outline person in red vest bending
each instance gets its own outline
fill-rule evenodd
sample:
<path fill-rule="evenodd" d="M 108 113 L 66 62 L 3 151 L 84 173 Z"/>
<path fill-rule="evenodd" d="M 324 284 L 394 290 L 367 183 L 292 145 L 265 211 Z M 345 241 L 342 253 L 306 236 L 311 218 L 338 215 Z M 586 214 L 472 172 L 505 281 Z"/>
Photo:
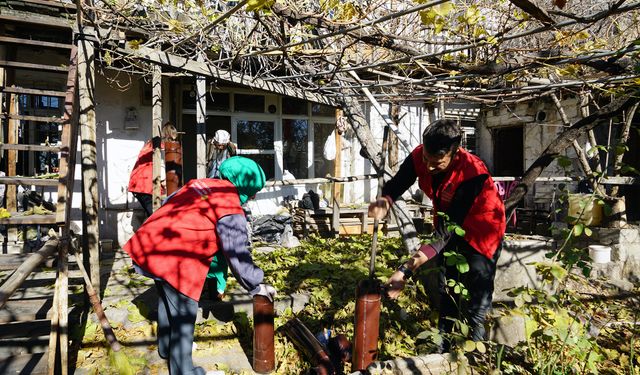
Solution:
<path fill-rule="evenodd" d="M 406 282 L 418 268 L 430 259 L 439 256 L 438 262 L 441 267 L 439 278 L 440 308 L 439 328 L 442 334 L 452 332 L 455 319 L 461 319 L 471 327 L 470 339 L 477 341 L 483 340 L 485 335 L 484 322 L 492 303 L 496 265 L 500 252 L 506 225 L 504 204 L 484 163 L 476 156 L 459 146 L 463 132 L 455 120 L 439 120 L 432 123 L 423 133 L 423 144 L 415 148 L 402 164 L 396 175 L 383 185 L 381 198 L 369 205 L 369 216 L 380 219 L 385 217 L 394 201 L 400 197 L 417 179 L 420 189 L 433 201 L 435 234 L 432 243 L 422 245 L 409 260 L 404 263 L 391 275 L 386 284 L 389 297 L 397 298 Z M 451 251 L 463 256 L 468 266 L 456 267 L 456 262 L 447 261 L 444 250 L 451 256 Z M 454 280 L 464 285 L 463 289 L 449 287 L 446 280 Z M 449 351 L 449 342 L 446 338 L 441 351 Z"/>
<path fill-rule="evenodd" d="M 220 166 L 221 179 L 200 179 L 192 180 L 168 198 L 164 205 L 151 215 L 125 245 L 124 249 L 132 259 L 136 271 L 155 280 L 159 296 L 158 309 L 158 351 L 160 356 L 168 360 L 171 375 L 185 375 L 190 374 L 201 375 L 207 373 L 200 367 L 193 367 L 192 350 L 194 330 L 199 301 L 212 258 L 221 251 L 239 284 L 252 295 L 261 294 L 273 300 L 275 289 L 263 283 L 264 272 L 254 264 L 247 246 L 248 242 L 246 220 L 241 204 L 254 197 L 257 192 L 263 188 L 265 181 L 265 174 L 259 165 L 251 159 L 236 156 L 226 160 Z"/>
<path fill-rule="evenodd" d="M 171 122 L 168 122 L 163 125 L 162 132 L 162 139 L 151 139 L 145 143 L 138 156 L 131 173 L 128 187 L 128 191 L 132 193 L 139 202 L 144 210 L 147 218 L 152 215 L 153 171 L 153 150 L 156 142 L 160 143 L 159 146 L 164 151 L 164 141 L 170 140 L 174 142 L 177 138 L 177 130 Z M 161 178 L 162 182 L 161 189 L 161 195 L 166 195 L 165 178 L 165 169 L 163 165 L 161 168 Z"/>

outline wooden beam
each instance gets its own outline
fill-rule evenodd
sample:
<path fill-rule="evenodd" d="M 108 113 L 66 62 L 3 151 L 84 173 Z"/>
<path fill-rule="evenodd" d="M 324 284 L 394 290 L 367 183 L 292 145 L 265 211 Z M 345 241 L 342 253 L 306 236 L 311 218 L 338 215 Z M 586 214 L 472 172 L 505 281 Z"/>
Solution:
<path fill-rule="evenodd" d="M 42 179 L 30 177 L 14 177 L 6 176 L 4 177 L 0 177 L 0 184 L 13 185 L 23 185 L 27 186 L 31 185 L 38 186 L 58 186 L 58 179 Z M 15 207 L 11 207 L 12 209 L 7 208 L 7 210 L 12 211 L 16 211 L 17 206 Z"/>
<path fill-rule="evenodd" d="M 54 254 L 57 249 L 59 242 L 58 238 L 54 238 L 49 240 L 36 252 L 31 255 L 0 287 L 0 309 L 5 305 L 7 301 L 11 296 L 31 273 L 38 266 L 49 257 Z"/>
<path fill-rule="evenodd" d="M 46 319 L 50 317 L 51 312 L 50 307 L 52 302 L 50 297 L 44 297 L 35 299 L 23 300 L 15 299 L 7 302 L 5 306 L 0 312 L 0 325 L 14 321 L 31 321 L 37 319 Z M 20 262 L 13 269 L 17 269 L 30 254 L 19 254 L 24 256 Z M 48 258 L 45 263 L 49 263 L 52 262 L 53 258 Z"/>
<path fill-rule="evenodd" d="M 61 97 L 65 97 L 66 93 L 61 91 L 47 90 L 32 89 L 19 87 L 8 87 L 0 88 L 0 92 L 20 94 L 38 95 L 49 96 Z"/>
<path fill-rule="evenodd" d="M 13 355 L 7 356 L 0 360 L 0 368 L 2 368 L 6 374 L 42 374 L 46 373 L 48 352 L 44 352 L 42 353 L 34 353 Z"/>
<path fill-rule="evenodd" d="M 5 225 L 25 225 L 48 224 L 56 224 L 56 214 L 48 214 L 46 215 L 34 215 L 18 216 L 14 216 L 7 218 L 0 218 L 0 224 Z M 12 212 L 11 214 L 16 214 L 18 213 Z"/>
<path fill-rule="evenodd" d="M 73 46 L 71 44 L 67 44 L 50 42 L 37 40 L 20 38 L 16 38 L 4 36 L 0 36 L 0 42 L 7 43 L 22 45 L 29 45 L 48 48 L 57 49 L 61 49 L 70 50 Z"/>
<path fill-rule="evenodd" d="M 14 270 L 18 268 L 31 254 L 0 254 L 0 271 Z M 54 257 L 49 258 L 47 264 L 52 264 Z M 4 322 L 4 321 L 0 316 L 0 324 Z"/>
<path fill-rule="evenodd" d="M 54 17 L 41 15 L 33 15 L 32 13 L 24 12 L 12 12 L 12 14 L 5 14 L 3 7 L 3 12 L 0 16 L 0 21 L 7 21 L 19 23 L 25 23 L 29 24 L 36 25 L 46 26 L 71 30 L 73 21 L 66 19 L 58 17 Z"/>
<path fill-rule="evenodd" d="M 160 208 L 162 199 L 161 194 L 162 181 L 161 180 L 161 170 L 164 168 L 162 160 L 162 151 L 160 145 L 162 121 L 162 74 L 160 66 L 154 65 L 153 69 L 152 86 L 152 136 L 154 148 L 153 147 L 152 174 L 153 183 L 152 192 L 152 209 L 155 211 Z"/>
<path fill-rule="evenodd" d="M 96 122 L 94 97 L 95 79 L 95 51 L 92 43 L 81 38 L 78 42 L 78 77 L 80 125 L 81 133 L 81 160 L 83 188 L 83 225 L 84 229 L 83 242 L 83 259 L 88 260 L 92 286 L 100 294 L 99 258 L 98 195 L 98 188 L 96 150 Z"/>
<path fill-rule="evenodd" d="M 38 0 L 20 0 L 25 3 L 29 3 L 43 5 L 60 8 L 72 10 L 76 10 L 77 8 L 75 4 L 62 2 L 63 1 L 58 1 Z"/>
<path fill-rule="evenodd" d="M 61 234 L 67 238 L 70 234 L 70 217 L 73 189 L 75 180 L 74 175 L 75 159 L 77 140 L 77 126 L 79 113 L 77 99 L 77 78 L 78 74 L 77 63 L 77 47 L 73 46 L 70 52 L 69 67 L 66 86 L 61 142 L 66 151 L 61 153 L 59 163 L 60 182 L 58 186 L 58 198 L 56 214 L 56 221 L 61 224 Z M 55 371 L 56 356 L 53 350 L 59 342 L 60 348 L 60 368 L 63 375 L 68 375 L 68 343 L 68 253 L 70 241 L 66 240 L 59 246 L 58 257 L 58 264 L 56 283 L 56 293 L 53 306 L 54 310 L 51 329 L 49 347 L 52 352 L 49 358 L 49 363 L 54 365 L 49 366 L 50 371 Z"/>
<path fill-rule="evenodd" d="M 56 153 L 61 151 L 61 147 L 57 146 L 34 145 L 20 144 L 6 144 L 0 143 L 0 151 L 7 150 L 27 151 L 36 152 L 52 152 Z"/>
<path fill-rule="evenodd" d="M 7 68 L 12 68 L 30 70 L 42 71 L 46 71 L 58 73 L 68 73 L 68 67 L 64 67 L 49 65 L 29 63 L 0 60 L 0 66 Z"/>
<path fill-rule="evenodd" d="M 73 190 L 75 180 L 74 176 L 77 141 L 78 119 L 79 115 L 77 99 L 77 47 L 74 46 L 70 54 L 70 69 L 67 78 L 64 109 L 61 138 L 62 150 L 59 161 L 59 176 L 58 194 L 56 214 L 58 223 L 65 223 L 63 233 L 67 232 L 69 224 Z"/>
<path fill-rule="evenodd" d="M 401 138 L 399 129 L 393 122 L 388 113 L 385 113 L 378 101 L 373 96 L 369 89 L 363 87 L 362 90 L 385 123 L 392 130 L 407 152 L 409 153 L 413 150 L 410 145 L 409 142 Z M 349 71 L 349 73 L 357 82 L 361 82 L 359 76 L 353 71 Z"/>
<path fill-rule="evenodd" d="M 60 117 L 50 116 L 32 116 L 28 115 L 8 114 L 0 114 L 2 116 L 5 118 L 23 121 L 49 122 L 58 123 L 62 122 L 62 119 Z"/>
<path fill-rule="evenodd" d="M 337 102 L 332 98 L 316 93 L 312 93 L 300 88 L 276 82 L 268 82 L 260 78 L 224 69 L 202 62 L 196 61 L 172 54 L 144 47 L 139 49 L 123 48 L 117 48 L 118 52 L 126 54 L 132 57 L 191 73 L 200 76 L 211 77 L 228 82 L 233 83 L 260 90 L 301 99 L 332 106 L 337 106 Z"/>

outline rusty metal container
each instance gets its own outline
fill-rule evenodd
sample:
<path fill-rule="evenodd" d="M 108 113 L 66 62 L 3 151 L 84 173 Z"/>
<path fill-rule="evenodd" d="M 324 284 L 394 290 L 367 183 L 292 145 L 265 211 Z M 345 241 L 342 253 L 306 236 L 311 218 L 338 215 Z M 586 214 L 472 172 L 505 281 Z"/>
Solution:
<path fill-rule="evenodd" d="M 353 342 L 352 371 L 364 371 L 373 362 L 377 359 L 378 351 L 379 324 L 381 305 L 382 288 L 378 279 L 367 279 L 359 283 L 356 295 L 356 302 L 355 333 Z"/>
<path fill-rule="evenodd" d="M 166 185 L 168 196 L 180 188 L 182 176 L 182 148 L 180 142 L 176 141 L 164 141 L 165 157 Z"/>
<path fill-rule="evenodd" d="M 253 299 L 254 333 L 253 338 L 253 368 L 255 372 L 264 374 L 272 372 L 275 368 L 274 324 L 274 303 L 264 296 L 256 295 Z"/>

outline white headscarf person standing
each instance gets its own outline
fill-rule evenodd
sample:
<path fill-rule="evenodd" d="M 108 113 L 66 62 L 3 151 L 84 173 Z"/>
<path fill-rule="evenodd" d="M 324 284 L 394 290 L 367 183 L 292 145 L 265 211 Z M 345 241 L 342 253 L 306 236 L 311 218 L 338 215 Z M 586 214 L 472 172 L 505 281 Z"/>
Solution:
<path fill-rule="evenodd" d="M 224 130 L 217 130 L 214 135 L 214 136 L 210 141 L 208 147 L 209 149 L 207 153 L 208 167 L 209 172 L 207 176 L 209 178 L 221 178 L 218 170 L 221 163 L 230 157 L 235 156 L 237 148 L 236 145 L 231 142 L 229 133 Z"/>

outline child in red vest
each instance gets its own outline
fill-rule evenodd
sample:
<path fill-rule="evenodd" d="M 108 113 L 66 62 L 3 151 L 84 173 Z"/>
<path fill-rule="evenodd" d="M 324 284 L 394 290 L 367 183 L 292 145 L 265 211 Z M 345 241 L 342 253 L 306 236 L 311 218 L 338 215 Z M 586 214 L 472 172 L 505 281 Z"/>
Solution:
<path fill-rule="evenodd" d="M 433 202 L 435 233 L 433 242 L 418 249 L 409 261 L 403 263 L 387 282 L 389 297 L 397 298 L 407 279 L 424 263 L 446 250 L 456 252 L 464 256 L 469 266 L 468 272 L 462 273 L 453 265 L 447 265 L 443 255 L 438 259 L 442 270 L 439 278 L 440 306 L 439 327 L 442 333 L 451 333 L 454 323 L 453 319 L 465 319 L 471 329 L 471 339 L 475 341 L 483 340 L 485 334 L 484 323 L 486 315 L 491 306 L 497 260 L 499 256 L 506 225 L 504 204 L 484 163 L 477 157 L 459 146 L 462 134 L 460 126 L 454 120 L 437 120 L 423 132 L 423 144 L 415 148 L 405 160 L 395 176 L 386 182 L 382 190 L 383 197 L 370 204 L 368 215 L 380 219 L 384 218 L 391 206 L 417 179 L 420 187 Z M 445 282 L 450 279 L 461 282 L 468 291 L 468 301 L 449 290 Z M 463 229 L 457 235 L 450 224 L 455 224 Z M 446 339 L 443 351 L 448 351 L 448 343 Z"/>
<path fill-rule="evenodd" d="M 151 215 L 124 246 L 124 250 L 129 254 L 138 272 L 155 279 L 159 295 L 158 310 L 158 352 L 161 357 L 168 359 L 170 374 L 191 375 L 202 375 L 206 373 L 202 368 L 193 366 L 192 357 L 193 336 L 199 300 L 213 255 L 221 252 L 240 285 L 252 295 L 264 295 L 272 300 L 275 293 L 274 287 L 263 284 L 263 271 L 254 264 L 247 246 L 247 232 L 246 219 L 241 205 L 254 196 L 265 184 L 265 174 L 257 163 L 247 158 L 236 156 L 226 160 L 220 165 L 221 179 L 193 179 L 167 199 L 166 203 Z"/>
<path fill-rule="evenodd" d="M 139 202 L 145 212 L 147 218 L 152 214 L 153 170 L 153 150 L 157 143 L 160 143 L 156 146 L 164 150 L 164 140 L 170 140 L 175 141 L 177 138 L 177 131 L 175 127 L 170 121 L 163 125 L 162 132 L 162 140 L 157 137 L 146 142 L 140 151 L 131 173 L 128 187 L 128 191 L 132 193 Z M 166 195 L 166 189 L 164 181 L 164 177 L 161 177 L 162 182 L 161 189 L 161 195 Z M 161 175 L 164 176 L 164 164 L 161 168 Z"/>

